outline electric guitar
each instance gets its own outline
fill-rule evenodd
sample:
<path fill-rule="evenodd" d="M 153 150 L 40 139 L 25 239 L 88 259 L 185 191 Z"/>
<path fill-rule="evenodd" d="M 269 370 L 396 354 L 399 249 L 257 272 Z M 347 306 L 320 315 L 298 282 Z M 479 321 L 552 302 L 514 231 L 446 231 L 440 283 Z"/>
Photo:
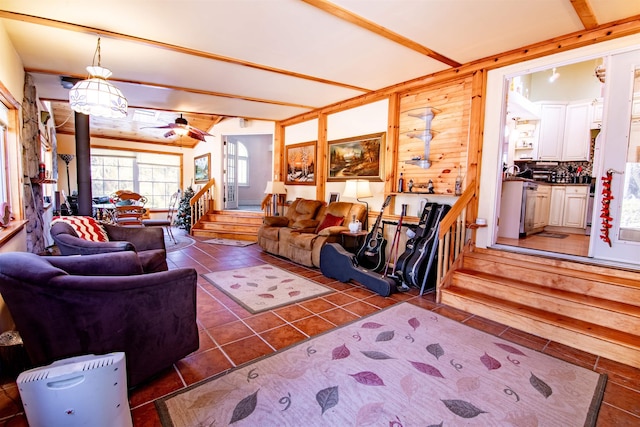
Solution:
<path fill-rule="evenodd" d="M 358 251 L 356 255 L 356 260 L 359 265 L 367 269 L 375 271 L 381 271 L 385 263 L 385 254 L 386 240 L 383 234 L 383 229 L 381 226 L 381 222 L 384 210 L 390 204 L 392 195 L 388 195 L 383 204 L 379 215 L 372 229 L 366 237 L 363 245 Z"/>

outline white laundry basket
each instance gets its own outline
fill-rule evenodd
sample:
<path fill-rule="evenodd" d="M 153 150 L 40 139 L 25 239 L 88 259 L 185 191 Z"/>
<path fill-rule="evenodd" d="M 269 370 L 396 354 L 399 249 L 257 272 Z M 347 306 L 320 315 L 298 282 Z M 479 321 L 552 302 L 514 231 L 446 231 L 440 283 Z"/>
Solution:
<path fill-rule="evenodd" d="M 86 355 L 57 361 L 47 366 L 31 369 L 21 373 L 17 379 L 19 391 L 30 427 L 73 427 L 80 426 L 103 427 L 132 427 L 132 422 L 127 393 L 125 355 L 122 351 L 103 355 Z"/>

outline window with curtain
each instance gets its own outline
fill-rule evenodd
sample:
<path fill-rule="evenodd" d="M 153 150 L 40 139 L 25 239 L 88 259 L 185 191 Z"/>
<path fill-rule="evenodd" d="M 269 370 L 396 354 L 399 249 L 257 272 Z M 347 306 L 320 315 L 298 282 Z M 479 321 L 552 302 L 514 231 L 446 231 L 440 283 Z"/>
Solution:
<path fill-rule="evenodd" d="M 91 149 L 92 197 L 109 196 L 119 190 L 124 189 L 136 192 L 146 197 L 147 201 L 146 207 L 159 209 L 168 207 L 171 195 L 180 189 L 181 155 L 177 155 L 102 149 Z"/>

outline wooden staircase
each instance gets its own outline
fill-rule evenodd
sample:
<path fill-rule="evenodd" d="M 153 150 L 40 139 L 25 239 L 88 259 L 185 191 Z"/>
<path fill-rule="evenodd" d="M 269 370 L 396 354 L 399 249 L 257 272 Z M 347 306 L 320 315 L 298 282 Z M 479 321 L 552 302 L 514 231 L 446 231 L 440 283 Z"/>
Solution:
<path fill-rule="evenodd" d="M 203 215 L 198 222 L 191 228 L 191 235 L 199 237 L 222 238 L 257 242 L 257 233 L 259 228 L 263 221 L 264 213 L 262 212 L 232 211 L 212 211 Z"/>
<path fill-rule="evenodd" d="M 640 272 L 492 249 L 473 248 L 464 252 L 461 266 L 451 273 L 449 284 L 440 289 L 441 303 L 449 305 L 557 342 L 636 367 L 640 367 Z"/>

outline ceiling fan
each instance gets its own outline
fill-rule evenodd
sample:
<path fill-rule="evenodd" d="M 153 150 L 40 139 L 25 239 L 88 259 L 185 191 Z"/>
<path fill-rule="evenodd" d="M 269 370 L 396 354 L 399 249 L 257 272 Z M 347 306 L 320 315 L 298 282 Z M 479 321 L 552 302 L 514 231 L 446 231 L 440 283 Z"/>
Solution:
<path fill-rule="evenodd" d="M 188 136 L 197 140 L 206 141 L 205 136 L 214 136 L 195 127 L 189 125 L 187 120 L 186 120 L 181 113 L 180 117 L 176 118 L 174 123 L 169 124 L 164 126 L 146 127 L 144 128 L 148 128 L 171 129 L 163 135 L 166 139 L 175 135 L 182 136 Z"/>

